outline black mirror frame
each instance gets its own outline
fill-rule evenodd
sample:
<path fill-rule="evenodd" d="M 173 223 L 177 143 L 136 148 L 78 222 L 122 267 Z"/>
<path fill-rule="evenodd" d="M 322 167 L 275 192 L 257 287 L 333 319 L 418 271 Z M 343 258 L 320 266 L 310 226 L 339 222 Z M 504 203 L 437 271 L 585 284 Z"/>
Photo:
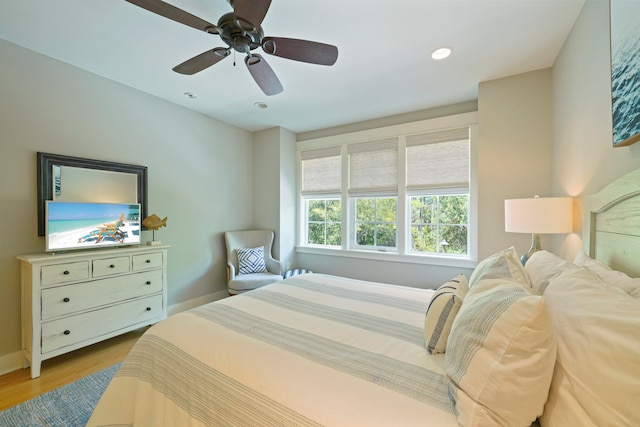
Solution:
<path fill-rule="evenodd" d="M 112 162 L 89 159 L 47 153 L 37 152 L 37 200 L 38 222 L 38 236 L 45 236 L 45 200 L 53 200 L 53 165 L 73 167 L 135 174 L 137 177 L 137 201 L 141 206 L 141 218 L 147 218 L 148 192 L 147 166 L 143 166 Z"/>

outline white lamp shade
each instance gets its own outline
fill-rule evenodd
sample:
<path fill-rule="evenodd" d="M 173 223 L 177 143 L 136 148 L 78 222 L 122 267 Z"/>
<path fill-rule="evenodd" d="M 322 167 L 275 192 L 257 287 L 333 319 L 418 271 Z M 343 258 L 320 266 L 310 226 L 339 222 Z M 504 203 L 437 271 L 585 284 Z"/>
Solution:
<path fill-rule="evenodd" d="M 515 199 L 505 200 L 505 231 L 517 233 L 553 234 L 560 233 L 571 233 L 573 230 L 573 201 L 571 197 L 537 198 Z"/>

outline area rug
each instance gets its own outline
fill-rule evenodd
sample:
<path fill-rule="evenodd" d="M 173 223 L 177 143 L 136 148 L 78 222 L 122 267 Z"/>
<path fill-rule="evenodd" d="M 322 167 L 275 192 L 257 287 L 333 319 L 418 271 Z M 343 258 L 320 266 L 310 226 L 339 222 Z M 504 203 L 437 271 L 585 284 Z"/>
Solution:
<path fill-rule="evenodd" d="M 117 364 L 76 381 L 72 383 L 53 390 L 37 397 L 0 412 L 0 427 L 84 427 L 89 419 L 94 409 L 107 386 L 121 364 Z"/>

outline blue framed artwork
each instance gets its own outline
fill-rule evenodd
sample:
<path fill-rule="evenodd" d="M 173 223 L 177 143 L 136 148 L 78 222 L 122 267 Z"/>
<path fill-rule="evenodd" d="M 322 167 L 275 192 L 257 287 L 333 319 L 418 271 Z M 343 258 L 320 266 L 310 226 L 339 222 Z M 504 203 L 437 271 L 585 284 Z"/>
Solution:
<path fill-rule="evenodd" d="M 613 130 L 613 147 L 627 146 L 640 141 L 640 0 L 610 0 L 611 48 L 612 94 Z"/>

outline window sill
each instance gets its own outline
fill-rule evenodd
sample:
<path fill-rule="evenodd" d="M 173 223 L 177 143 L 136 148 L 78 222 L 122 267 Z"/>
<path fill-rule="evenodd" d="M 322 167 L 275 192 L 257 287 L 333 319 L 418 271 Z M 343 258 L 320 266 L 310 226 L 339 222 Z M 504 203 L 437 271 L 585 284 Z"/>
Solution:
<path fill-rule="evenodd" d="M 399 254 L 392 252 L 357 250 L 348 250 L 319 247 L 301 246 L 296 246 L 296 252 L 301 253 L 348 258 L 355 258 L 379 261 L 432 265 L 451 267 L 469 268 L 472 269 L 476 267 L 477 262 L 468 258 L 439 256 L 435 255 Z"/>

